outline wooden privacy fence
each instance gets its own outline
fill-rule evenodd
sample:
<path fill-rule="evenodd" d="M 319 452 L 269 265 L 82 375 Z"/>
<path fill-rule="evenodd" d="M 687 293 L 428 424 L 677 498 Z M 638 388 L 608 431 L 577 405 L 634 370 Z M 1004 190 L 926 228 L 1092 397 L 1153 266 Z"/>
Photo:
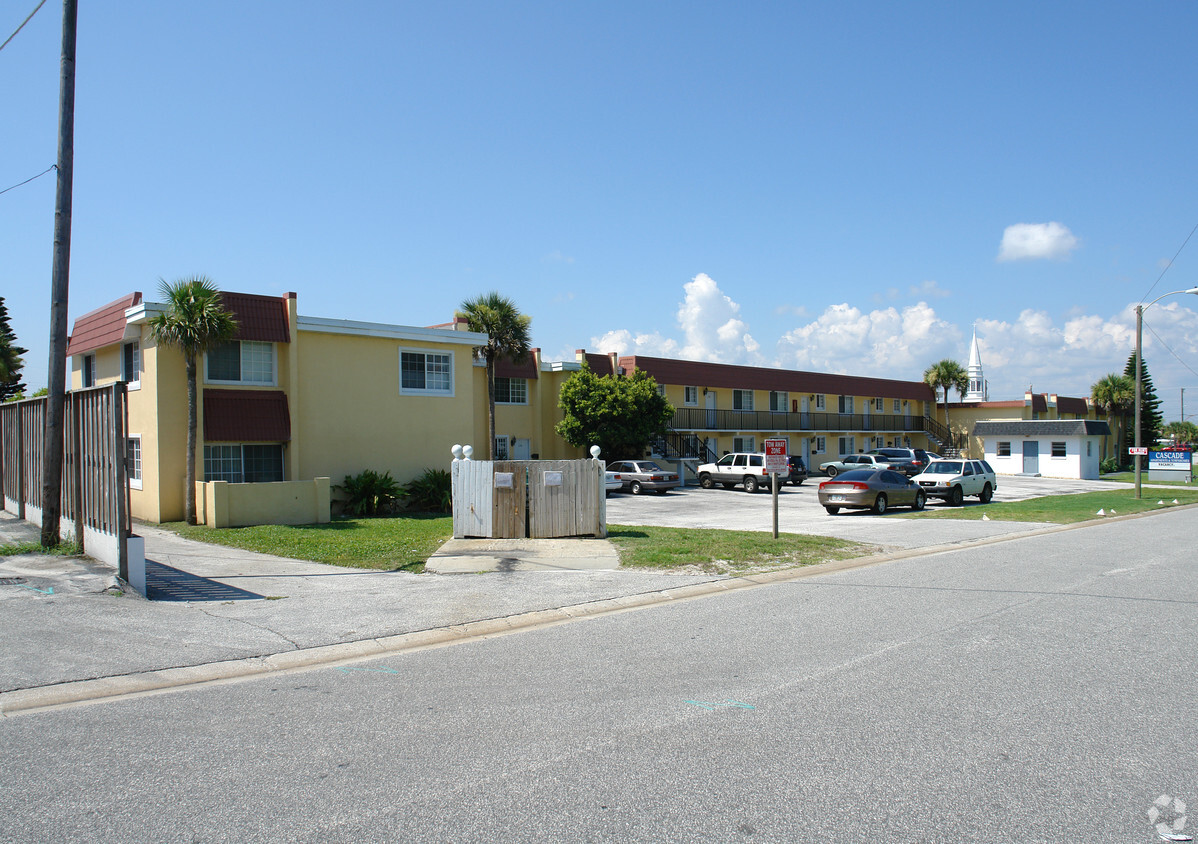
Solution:
<path fill-rule="evenodd" d="M 606 537 L 605 463 L 598 460 L 477 461 L 455 458 L 451 468 L 454 536 L 493 538 L 545 538 L 579 536 Z"/>
<path fill-rule="evenodd" d="M 124 579 L 129 580 L 129 541 L 131 533 L 126 462 L 127 396 L 124 382 L 66 394 L 63 415 L 64 448 L 60 511 L 60 534 L 77 542 L 90 555 L 116 566 Z M 42 517 L 42 476 L 44 456 L 44 429 L 47 399 L 43 397 L 0 405 L 0 481 L 4 509 L 20 518 L 40 524 Z"/>

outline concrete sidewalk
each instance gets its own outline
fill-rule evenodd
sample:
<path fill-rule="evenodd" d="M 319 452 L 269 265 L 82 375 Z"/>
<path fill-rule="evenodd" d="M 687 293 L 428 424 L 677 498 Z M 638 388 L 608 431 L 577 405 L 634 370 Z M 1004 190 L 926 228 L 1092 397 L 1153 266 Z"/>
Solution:
<path fill-rule="evenodd" d="M 0 713 L 16 710 L 14 694 L 23 689 L 21 707 L 38 698 L 53 702 L 60 685 L 107 679 L 105 688 L 140 688 L 137 678 L 155 672 L 173 672 L 218 664 L 225 677 L 286 662 L 290 666 L 376 654 L 396 637 L 422 637 L 426 645 L 472 632 L 509 629 L 517 624 L 544 623 L 586 613 L 578 607 L 611 607 L 663 600 L 663 592 L 726 580 L 720 576 L 659 574 L 615 570 L 618 561 L 608 542 L 577 539 L 585 554 L 567 554 L 567 544 L 556 545 L 561 569 L 549 570 L 554 555 L 547 549 L 523 549 L 518 562 L 487 573 L 449 576 L 353 569 L 295 560 L 191 541 L 151 526 L 137 526 L 146 543 L 147 573 L 152 600 L 109 591 L 113 570 L 84 558 L 25 555 L 0 559 L 0 582 L 20 580 L 0 587 L 0 612 L 4 617 L 5 647 L 0 650 Z M 474 572 L 483 564 L 512 558 L 513 548 L 476 549 L 450 544 L 464 555 L 441 552 L 438 565 Z M 0 544 L 38 541 L 38 529 L 0 511 Z M 178 682 L 190 682 L 205 673 L 194 671 Z"/>

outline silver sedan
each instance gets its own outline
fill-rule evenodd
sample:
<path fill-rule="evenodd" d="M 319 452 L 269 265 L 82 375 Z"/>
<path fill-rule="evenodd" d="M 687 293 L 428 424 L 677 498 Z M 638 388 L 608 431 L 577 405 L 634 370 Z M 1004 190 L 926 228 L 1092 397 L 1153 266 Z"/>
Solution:
<path fill-rule="evenodd" d="M 869 509 L 880 516 L 892 505 L 906 505 L 915 510 L 922 510 L 926 502 L 926 494 L 922 488 L 899 472 L 889 469 L 853 469 L 841 473 L 833 479 L 820 484 L 818 490 L 819 501 L 829 514 L 836 515 L 842 508 L 853 509 Z"/>

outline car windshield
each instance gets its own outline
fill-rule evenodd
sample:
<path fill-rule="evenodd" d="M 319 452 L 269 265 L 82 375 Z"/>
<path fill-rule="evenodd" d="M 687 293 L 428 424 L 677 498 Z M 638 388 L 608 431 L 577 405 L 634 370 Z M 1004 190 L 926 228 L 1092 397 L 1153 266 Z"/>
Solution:
<path fill-rule="evenodd" d="M 855 469 L 840 473 L 836 476 L 835 481 L 826 482 L 830 483 L 843 481 L 847 482 L 858 481 L 870 481 L 878 472 L 874 469 Z"/>
<path fill-rule="evenodd" d="M 932 474 L 943 474 L 956 475 L 961 473 L 963 464 L 959 461 L 943 461 L 930 464 L 925 473 Z"/>

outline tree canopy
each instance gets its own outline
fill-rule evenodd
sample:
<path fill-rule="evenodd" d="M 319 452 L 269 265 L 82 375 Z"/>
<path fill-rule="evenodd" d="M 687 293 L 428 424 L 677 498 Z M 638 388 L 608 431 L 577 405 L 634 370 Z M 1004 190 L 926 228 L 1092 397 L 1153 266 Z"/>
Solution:
<path fill-rule="evenodd" d="M 21 372 L 23 368 L 23 356 L 28 350 L 17 345 L 15 334 L 11 330 L 8 313 L 3 297 L 0 297 L 0 403 L 19 396 L 25 392 L 25 386 L 21 380 Z"/>
<path fill-rule="evenodd" d="M 1114 436 L 1114 456 L 1121 461 L 1123 452 L 1121 434 L 1123 420 L 1134 405 L 1134 381 L 1129 377 L 1115 373 L 1110 373 L 1093 384 L 1091 388 L 1091 399 L 1096 407 L 1105 413 Z"/>
<path fill-rule="evenodd" d="M 556 432 L 572 445 L 584 448 L 594 444 L 599 446 L 605 460 L 642 457 L 649 442 L 664 433 L 676 409 L 659 391 L 655 379 L 639 370 L 630 377 L 611 375 L 598 376 L 586 366 L 563 383 L 559 397 L 559 406 L 564 412 L 564 417 L 556 426 Z"/>
<path fill-rule="evenodd" d="M 1160 435 L 1164 420 L 1160 409 L 1161 402 L 1156 393 L 1145 360 L 1141 355 L 1141 402 L 1140 425 L 1140 445 L 1154 448 Z M 1134 349 L 1129 358 L 1123 374 L 1132 381 L 1133 397 L 1134 401 L 1135 355 Z"/>
<path fill-rule="evenodd" d="M 475 347 L 475 353 L 485 361 L 488 392 L 488 456 L 494 459 L 495 439 L 495 363 L 503 357 L 519 364 L 526 359 L 530 350 L 530 331 L 531 317 L 521 313 L 512 300 L 495 291 L 463 302 L 457 315 L 466 318 L 469 330 L 488 335 L 488 342 L 484 345 Z"/>
<path fill-rule="evenodd" d="M 188 427 L 185 484 L 185 519 L 190 524 L 196 524 L 195 469 L 198 418 L 197 385 L 197 358 L 208 350 L 235 338 L 238 325 L 233 315 L 223 307 L 219 290 L 211 280 L 201 275 L 171 283 L 161 282 L 160 290 L 167 308 L 149 321 L 150 334 L 159 344 L 179 349 L 184 355 L 187 381 Z"/>
<path fill-rule="evenodd" d="M 949 428 L 948 403 L 948 395 L 950 388 L 956 390 L 961 398 L 967 392 L 969 384 L 969 377 L 967 369 L 958 362 L 951 359 L 944 359 L 929 366 L 924 373 L 923 379 L 937 394 L 942 388 L 944 392 L 945 426 Z"/>

